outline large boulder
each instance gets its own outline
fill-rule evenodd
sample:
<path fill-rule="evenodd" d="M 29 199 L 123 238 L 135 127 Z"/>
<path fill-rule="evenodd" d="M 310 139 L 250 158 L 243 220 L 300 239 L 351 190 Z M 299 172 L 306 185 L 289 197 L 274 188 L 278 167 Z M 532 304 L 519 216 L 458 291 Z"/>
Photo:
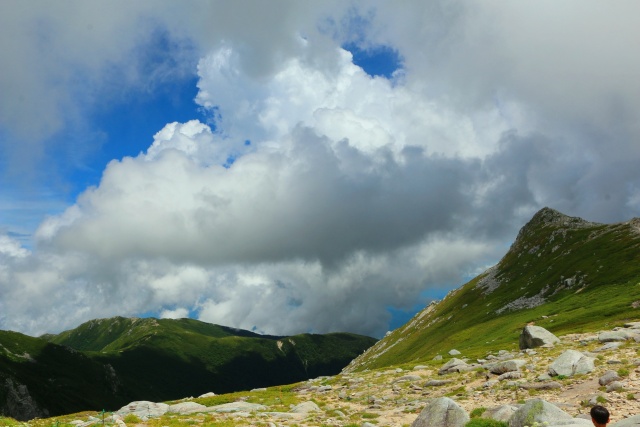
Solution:
<path fill-rule="evenodd" d="M 463 427 L 470 419 L 466 411 L 456 404 L 453 400 L 445 397 L 430 400 L 410 427 Z"/>
<path fill-rule="evenodd" d="M 548 372 L 550 376 L 564 375 L 568 377 L 577 374 L 582 374 L 592 372 L 595 368 L 594 363 L 594 359 L 585 355 L 578 351 L 574 350 L 567 350 L 560 355 L 557 359 L 553 361 L 549 367 Z"/>
<path fill-rule="evenodd" d="M 539 424 L 547 423 L 547 425 L 556 425 L 560 422 L 567 422 L 574 419 L 570 415 L 554 405 L 541 399 L 534 399 L 528 401 L 514 413 L 509 422 L 509 427 L 518 427 L 531 426 L 535 421 Z"/>
<path fill-rule="evenodd" d="M 560 342 L 560 339 L 543 327 L 532 325 L 528 325 L 522 330 L 519 340 L 519 346 L 521 350 L 534 348 L 544 346 L 549 346 Z"/>

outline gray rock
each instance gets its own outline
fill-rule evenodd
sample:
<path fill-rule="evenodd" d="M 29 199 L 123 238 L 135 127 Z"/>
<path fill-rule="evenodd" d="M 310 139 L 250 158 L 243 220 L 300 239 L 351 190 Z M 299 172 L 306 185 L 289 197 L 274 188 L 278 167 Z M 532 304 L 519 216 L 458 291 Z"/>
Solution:
<path fill-rule="evenodd" d="M 499 383 L 499 381 L 497 380 L 488 380 L 483 384 L 483 388 L 490 388 Z"/>
<path fill-rule="evenodd" d="M 453 349 L 449 351 L 448 354 L 452 356 L 460 355 L 462 353 L 455 349 Z"/>
<path fill-rule="evenodd" d="M 589 373 L 595 369 L 594 363 L 594 359 L 586 356 L 580 352 L 575 350 L 567 350 L 560 355 L 557 359 L 553 361 L 549 367 L 548 372 L 550 376 L 563 375 L 568 377 L 577 374 Z"/>
<path fill-rule="evenodd" d="M 294 406 L 291 410 L 290 412 L 297 413 L 301 413 L 318 412 L 321 410 L 317 404 L 311 401 L 307 401 Z"/>
<path fill-rule="evenodd" d="M 411 427 L 463 427 L 470 419 L 465 410 L 463 409 L 452 400 L 446 397 L 435 399 L 431 399 L 412 424 Z"/>
<path fill-rule="evenodd" d="M 609 427 L 635 427 L 640 426 L 640 415 L 637 415 L 630 417 L 614 423 L 609 425 Z"/>
<path fill-rule="evenodd" d="M 468 367 L 467 363 L 462 360 L 456 358 L 452 358 L 442 366 L 442 367 L 439 371 L 439 375 L 443 375 L 447 373 L 456 372 L 460 372 L 461 367 Z"/>
<path fill-rule="evenodd" d="M 216 396 L 217 395 L 213 392 L 207 392 L 207 393 L 200 395 L 199 398 L 204 398 Z"/>
<path fill-rule="evenodd" d="M 610 370 L 608 370 L 600 377 L 598 381 L 600 386 L 605 386 L 614 381 L 618 381 L 621 379 L 618 375 L 616 371 Z"/>
<path fill-rule="evenodd" d="M 555 425 L 559 422 L 572 420 L 573 419 L 570 415 L 554 405 L 541 399 L 534 399 L 528 401 L 514 413 L 509 422 L 509 427 L 519 427 L 530 426 L 535 422 L 541 424 L 546 422 L 549 425 Z"/>
<path fill-rule="evenodd" d="M 414 366 L 413 370 L 423 370 L 428 368 L 428 366 L 424 365 L 417 365 L 415 366 Z"/>
<path fill-rule="evenodd" d="M 165 414 L 169 410 L 169 405 L 164 403 L 158 403 L 147 401 L 135 401 L 126 405 L 115 413 L 122 416 L 129 414 L 133 414 L 146 421 L 148 418 L 159 417 Z"/>
<path fill-rule="evenodd" d="M 393 383 L 403 382 L 410 381 L 417 381 L 422 379 L 423 378 L 417 375 L 405 375 L 394 380 Z"/>
<path fill-rule="evenodd" d="M 593 395 L 589 400 L 589 405 L 592 406 L 598 405 L 602 404 L 600 402 L 603 398 L 607 402 L 609 401 L 603 396 L 599 394 L 595 394 L 597 395 Z"/>
<path fill-rule="evenodd" d="M 501 381 L 508 380 L 521 379 L 524 375 L 520 372 L 506 372 L 498 377 L 498 380 Z"/>
<path fill-rule="evenodd" d="M 47 417 L 49 414 L 48 410 L 40 407 L 30 394 L 27 386 L 16 381 L 15 382 L 10 378 L 6 378 L 3 391 L 6 397 L 4 399 L 2 411 L 3 415 L 11 416 L 17 420 L 26 421 L 38 417 Z"/>
<path fill-rule="evenodd" d="M 518 407 L 514 405 L 500 405 L 500 406 L 489 408 L 482 414 L 482 418 L 487 418 L 503 422 L 508 422 L 512 415 L 517 411 Z"/>
<path fill-rule="evenodd" d="M 598 340 L 603 343 L 610 342 L 621 341 L 625 341 L 630 338 L 629 334 L 623 330 L 619 330 L 617 331 L 603 331 L 598 334 Z"/>
<path fill-rule="evenodd" d="M 443 359 L 442 355 L 437 355 L 432 359 L 435 361 L 441 360 Z"/>
<path fill-rule="evenodd" d="M 424 387 L 436 387 L 441 386 L 452 383 L 454 381 L 450 380 L 428 380 L 424 385 Z"/>
<path fill-rule="evenodd" d="M 545 346 L 550 346 L 561 341 L 560 339 L 544 328 L 539 326 L 529 325 L 522 330 L 519 340 L 519 345 L 520 349 L 527 349 Z"/>
<path fill-rule="evenodd" d="M 603 346 L 593 351 L 597 352 L 601 352 L 605 351 L 618 349 L 619 347 L 623 345 L 623 343 L 621 342 L 608 342 Z"/>
<path fill-rule="evenodd" d="M 493 363 L 488 367 L 491 373 L 498 375 L 503 374 L 507 372 L 512 372 L 519 371 L 520 367 L 524 366 L 526 363 L 526 361 L 521 359 L 515 359 L 513 360 L 509 360 Z"/>
<path fill-rule="evenodd" d="M 572 426 L 579 427 L 581 426 L 588 427 L 586 426 L 593 427 L 593 424 L 590 419 L 588 420 L 581 418 L 576 417 L 570 420 L 566 420 L 553 422 L 549 423 L 549 427 L 559 427 L 563 426 L 572 427 Z"/>
<path fill-rule="evenodd" d="M 547 390 L 558 389 L 562 387 L 561 384 L 555 381 L 547 381 L 549 382 L 535 383 L 523 383 L 519 384 L 519 387 L 525 389 L 530 390 L 528 389 L 537 390 Z"/>
<path fill-rule="evenodd" d="M 606 392 L 620 391 L 624 389 L 624 383 L 620 381 L 613 381 L 607 385 L 606 388 Z"/>
<path fill-rule="evenodd" d="M 194 402 L 184 402 L 170 405 L 167 412 L 183 414 L 190 414 L 200 412 L 202 412 L 208 408 L 204 405 Z"/>
<path fill-rule="evenodd" d="M 233 402 L 214 406 L 207 408 L 207 412 L 217 412 L 221 413 L 240 412 L 253 412 L 266 410 L 268 408 L 266 406 L 258 404 L 250 403 L 242 401 Z"/>

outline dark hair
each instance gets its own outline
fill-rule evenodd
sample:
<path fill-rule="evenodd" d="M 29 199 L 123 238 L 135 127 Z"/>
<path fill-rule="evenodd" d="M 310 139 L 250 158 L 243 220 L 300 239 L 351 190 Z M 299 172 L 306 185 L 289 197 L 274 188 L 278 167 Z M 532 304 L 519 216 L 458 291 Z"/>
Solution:
<path fill-rule="evenodd" d="M 591 408 L 590 414 L 594 421 L 595 421 L 600 424 L 604 424 L 608 423 L 609 419 L 609 414 L 608 410 L 604 407 L 600 405 L 597 405 Z"/>

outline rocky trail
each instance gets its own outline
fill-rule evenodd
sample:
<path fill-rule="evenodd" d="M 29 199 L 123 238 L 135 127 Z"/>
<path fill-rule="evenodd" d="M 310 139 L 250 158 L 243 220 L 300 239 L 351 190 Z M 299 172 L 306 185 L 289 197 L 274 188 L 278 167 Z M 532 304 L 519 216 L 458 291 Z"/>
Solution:
<path fill-rule="evenodd" d="M 478 360 L 467 358 L 452 348 L 451 355 L 442 355 L 427 363 L 413 367 L 339 374 L 335 376 L 318 378 L 284 388 L 257 389 L 239 396 L 235 402 L 207 405 L 207 396 L 185 399 L 171 404 L 144 402 L 133 402 L 107 418 L 106 423 L 143 427 L 158 427 L 182 425 L 293 426 L 396 426 L 457 425 L 432 421 L 420 424 L 428 406 L 437 399 L 460 408 L 466 417 L 479 414 L 503 421 L 511 420 L 511 427 L 519 425 L 513 414 L 526 403 L 536 398 L 562 411 L 572 421 L 559 421 L 565 415 L 552 417 L 548 425 L 592 425 L 587 415 L 591 406 L 602 403 L 611 413 L 611 426 L 640 425 L 636 417 L 640 412 L 640 322 L 632 322 L 621 328 L 597 333 L 564 335 L 559 339 L 538 340 L 539 347 L 520 350 L 497 349 Z M 84 427 L 103 420 L 96 417 L 72 420 L 73 425 Z M 538 327 L 527 327 L 523 333 Z"/>

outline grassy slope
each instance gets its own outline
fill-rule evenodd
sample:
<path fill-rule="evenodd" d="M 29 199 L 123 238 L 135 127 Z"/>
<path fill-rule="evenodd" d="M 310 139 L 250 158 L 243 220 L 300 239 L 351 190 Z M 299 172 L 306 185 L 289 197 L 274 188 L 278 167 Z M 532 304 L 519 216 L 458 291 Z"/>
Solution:
<path fill-rule="evenodd" d="M 430 360 L 437 354 L 444 355 L 455 347 L 467 356 L 483 356 L 490 342 L 492 349 L 502 345 L 505 349 L 517 346 L 519 333 L 526 324 L 533 321 L 557 334 L 594 330 L 640 316 L 640 310 L 632 308 L 631 304 L 640 299 L 640 235 L 629 223 L 609 225 L 594 224 L 573 228 L 565 226 L 562 221 L 546 223 L 539 217 L 535 217 L 521 232 L 511 249 L 499 263 L 497 277 L 501 284 L 496 290 L 487 294 L 475 286 L 483 275 L 472 280 L 437 304 L 429 313 L 419 313 L 411 322 L 395 331 L 376 346 L 394 346 L 385 352 L 372 351 L 358 361 L 358 369 L 379 367 Z M 537 307 L 503 312 L 497 315 L 495 311 L 519 297 L 532 297 L 544 292 L 546 303 Z M 566 217 L 566 224 L 580 223 L 574 219 Z M 565 279 L 574 278 L 570 287 Z"/>
<path fill-rule="evenodd" d="M 0 331 L 0 377 L 2 381 L 0 389 L 0 406 L 7 401 L 6 381 L 11 380 L 17 389 L 18 384 L 26 385 L 30 396 L 37 402 L 47 402 L 39 406 L 49 409 L 50 414 L 75 412 L 100 405 L 116 405 L 127 393 L 115 397 L 107 378 L 105 367 L 79 352 L 35 338 L 14 332 Z M 87 393 L 89 388 L 92 393 Z"/>

